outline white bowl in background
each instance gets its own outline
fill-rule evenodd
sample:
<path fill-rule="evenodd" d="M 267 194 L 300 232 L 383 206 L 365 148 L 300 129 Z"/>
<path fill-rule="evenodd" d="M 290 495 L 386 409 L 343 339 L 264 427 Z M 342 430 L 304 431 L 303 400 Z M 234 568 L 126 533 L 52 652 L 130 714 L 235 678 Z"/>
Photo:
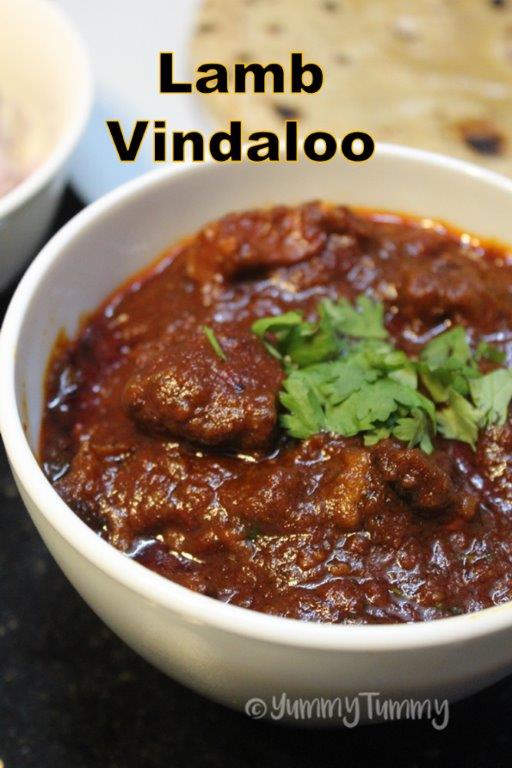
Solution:
<path fill-rule="evenodd" d="M 8 283 L 39 247 L 54 214 L 67 176 L 67 163 L 83 131 L 89 114 L 92 97 L 92 81 L 88 60 L 80 38 L 65 14 L 54 3 L 47 0 L 0 0 L 0 91 L 15 99 L 21 110 L 30 109 L 30 119 L 38 123 L 48 145 L 35 169 L 19 184 L 0 198 L 0 289 Z"/>
<path fill-rule="evenodd" d="M 0 337 L 0 428 L 19 490 L 38 530 L 65 574 L 96 613 L 136 651 L 163 671 L 215 700 L 241 708 L 249 698 L 286 694 L 292 697 L 332 697 L 374 690 L 386 697 L 444 697 L 455 700 L 496 681 L 512 670 L 512 603 L 474 613 L 428 623 L 376 626 L 322 625 L 266 615 L 219 602 L 171 582 L 126 557 L 96 535 L 71 511 L 46 479 L 36 460 L 43 401 L 43 381 L 53 341 L 62 328 L 73 335 L 83 314 L 92 310 L 116 287 L 177 240 L 230 210 L 319 198 L 340 203 L 399 211 L 441 219 L 480 235 L 512 242 L 512 181 L 464 163 L 417 150 L 381 145 L 370 162 L 355 165 L 341 160 L 321 164 L 304 160 L 291 164 L 204 164 L 152 173 L 113 192 L 82 212 L 51 240 L 29 268 L 11 301 Z"/>

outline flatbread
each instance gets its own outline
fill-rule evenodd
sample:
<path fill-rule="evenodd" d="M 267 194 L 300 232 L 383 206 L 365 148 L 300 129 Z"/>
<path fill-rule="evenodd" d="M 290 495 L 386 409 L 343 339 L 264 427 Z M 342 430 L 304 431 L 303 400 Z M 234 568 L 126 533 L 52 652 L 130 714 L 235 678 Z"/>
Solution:
<path fill-rule="evenodd" d="M 491 169 L 512 175 L 512 0 L 351 0 L 205 0 L 199 12 L 192 47 L 192 65 L 218 61 L 231 69 L 235 62 L 278 62 L 285 66 L 286 80 L 289 84 L 290 51 L 302 51 L 305 60 L 322 65 L 325 85 L 317 94 L 210 94 L 203 99 L 223 126 L 231 119 L 242 120 L 247 132 L 262 130 L 282 132 L 285 119 L 298 119 L 302 136 L 316 130 L 327 130 L 339 137 L 354 129 L 369 132 L 375 139 L 420 147 L 483 163 Z"/>

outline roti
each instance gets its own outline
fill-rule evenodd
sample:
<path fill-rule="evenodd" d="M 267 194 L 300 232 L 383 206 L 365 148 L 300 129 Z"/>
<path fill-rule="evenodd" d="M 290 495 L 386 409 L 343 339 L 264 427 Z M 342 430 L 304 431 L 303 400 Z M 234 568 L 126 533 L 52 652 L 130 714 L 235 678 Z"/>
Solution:
<path fill-rule="evenodd" d="M 209 94 L 204 101 L 223 124 L 232 119 L 242 120 L 246 132 L 269 130 L 282 134 L 285 119 L 298 119 L 301 135 L 320 130 L 339 136 L 352 131 L 367 131 L 377 140 L 406 144 L 480 162 L 494 170 L 512 175 L 512 0 L 391 0 L 205 0 L 200 10 L 193 39 L 192 54 L 194 67 L 207 62 L 220 62 L 231 70 L 235 62 L 281 63 L 289 73 L 290 52 L 302 51 L 305 61 L 318 63 L 324 72 L 324 86 L 317 94 Z"/>

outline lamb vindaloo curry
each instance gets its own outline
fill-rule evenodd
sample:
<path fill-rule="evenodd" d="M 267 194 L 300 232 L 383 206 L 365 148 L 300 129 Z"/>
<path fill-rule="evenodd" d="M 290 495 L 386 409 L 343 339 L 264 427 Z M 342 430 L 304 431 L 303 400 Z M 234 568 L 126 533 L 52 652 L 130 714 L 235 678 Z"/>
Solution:
<path fill-rule="evenodd" d="M 48 371 L 41 449 L 43 468 L 60 496 L 98 534 L 130 557 L 179 584 L 219 600 L 263 612 L 316 622 L 369 623 L 424 621 L 477 610 L 512 599 L 512 424 L 508 411 L 512 385 L 512 256 L 505 250 L 431 222 L 310 202 L 301 206 L 231 214 L 171 249 L 158 263 L 118 290 L 84 323 L 75 341 L 59 340 Z"/>

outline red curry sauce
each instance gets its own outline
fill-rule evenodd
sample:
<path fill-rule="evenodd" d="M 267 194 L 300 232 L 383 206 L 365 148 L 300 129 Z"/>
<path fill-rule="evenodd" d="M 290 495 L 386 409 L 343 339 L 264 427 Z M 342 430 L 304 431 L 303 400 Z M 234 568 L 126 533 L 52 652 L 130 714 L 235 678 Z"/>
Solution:
<path fill-rule="evenodd" d="M 122 288 L 86 321 L 75 340 L 58 344 L 49 370 L 41 447 L 43 468 L 61 497 L 98 534 L 131 557 L 171 580 L 216 599 L 268 613 L 319 622 L 378 623 L 428 620 L 476 610 L 512 599 L 512 421 L 481 434 L 476 452 L 462 443 L 438 439 L 432 456 L 389 439 L 367 449 L 359 439 L 322 434 L 302 441 L 288 439 L 278 430 L 278 394 L 283 375 L 279 364 L 249 330 L 254 319 L 298 308 L 311 317 L 320 298 L 355 297 L 363 292 L 385 303 L 387 329 L 397 346 L 416 354 L 427 341 L 453 325 L 465 325 L 474 344 L 485 338 L 503 349 L 512 363 L 512 258 L 505 251 L 435 225 L 314 203 L 296 207 L 229 215 L 173 249 L 157 265 Z M 228 355 L 222 362 L 201 329 L 210 325 Z"/>

